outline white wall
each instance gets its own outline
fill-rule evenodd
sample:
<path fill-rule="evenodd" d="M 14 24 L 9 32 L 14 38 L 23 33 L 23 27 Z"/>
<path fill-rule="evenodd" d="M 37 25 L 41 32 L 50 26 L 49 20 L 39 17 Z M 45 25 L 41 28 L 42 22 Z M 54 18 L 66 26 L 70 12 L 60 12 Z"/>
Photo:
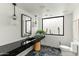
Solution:
<path fill-rule="evenodd" d="M 70 44 L 73 40 L 73 21 L 72 23 L 73 17 L 73 13 L 68 13 L 63 16 L 65 16 L 64 19 L 64 38 L 62 42 L 63 43 L 69 46 L 70 46 Z"/>
<path fill-rule="evenodd" d="M 13 13 L 13 5 L 11 4 L 2 3 L 2 5 L 0 2 L 0 46 L 11 43 L 17 41 L 24 39 L 22 38 L 21 37 L 21 15 L 22 13 L 30 16 L 33 17 L 32 15 L 31 15 L 27 12 L 23 10 L 18 8 L 17 6 L 16 8 L 16 12 L 17 20 L 13 21 L 11 17 L 12 17 Z"/>
<path fill-rule="evenodd" d="M 78 4 L 75 8 L 74 12 L 72 13 L 74 13 L 73 16 L 73 41 L 75 41 L 79 42 L 79 6 Z"/>

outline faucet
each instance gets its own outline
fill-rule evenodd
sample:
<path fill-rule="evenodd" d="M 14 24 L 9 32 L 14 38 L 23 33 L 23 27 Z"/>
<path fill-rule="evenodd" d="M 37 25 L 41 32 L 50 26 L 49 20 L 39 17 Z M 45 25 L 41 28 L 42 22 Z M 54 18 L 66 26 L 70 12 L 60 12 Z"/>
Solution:
<path fill-rule="evenodd" d="M 27 33 L 27 38 L 30 38 L 28 34 Z"/>

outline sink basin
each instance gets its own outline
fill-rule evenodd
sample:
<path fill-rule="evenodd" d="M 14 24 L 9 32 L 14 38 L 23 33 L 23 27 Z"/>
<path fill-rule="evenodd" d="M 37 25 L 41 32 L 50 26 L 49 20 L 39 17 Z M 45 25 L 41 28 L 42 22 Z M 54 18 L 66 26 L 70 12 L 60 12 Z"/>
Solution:
<path fill-rule="evenodd" d="M 26 41 L 26 44 L 30 43 L 32 41 Z"/>
<path fill-rule="evenodd" d="M 32 40 L 36 38 L 34 37 L 31 37 L 27 38 L 27 40 Z"/>

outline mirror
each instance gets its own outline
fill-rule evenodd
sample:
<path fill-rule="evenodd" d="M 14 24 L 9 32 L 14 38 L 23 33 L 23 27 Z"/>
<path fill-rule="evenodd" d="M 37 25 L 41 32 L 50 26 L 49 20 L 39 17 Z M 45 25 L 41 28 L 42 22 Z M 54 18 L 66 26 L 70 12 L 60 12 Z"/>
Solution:
<path fill-rule="evenodd" d="M 21 36 L 23 37 L 32 35 L 31 34 L 32 30 L 31 23 L 31 19 L 33 19 L 29 16 L 22 14 L 21 15 Z"/>
<path fill-rule="evenodd" d="M 46 33 L 48 35 L 53 35 L 64 36 L 64 16 L 58 16 L 54 17 L 42 18 L 42 28 Z"/>

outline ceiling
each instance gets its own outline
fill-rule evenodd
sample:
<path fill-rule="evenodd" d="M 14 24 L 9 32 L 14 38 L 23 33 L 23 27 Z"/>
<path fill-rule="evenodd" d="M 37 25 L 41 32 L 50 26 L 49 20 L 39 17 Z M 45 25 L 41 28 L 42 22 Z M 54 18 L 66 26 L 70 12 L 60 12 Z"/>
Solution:
<path fill-rule="evenodd" d="M 30 13 L 33 14 L 41 13 L 46 12 L 53 11 L 51 12 L 58 11 L 61 9 L 62 11 L 67 10 L 73 10 L 74 8 L 73 9 L 74 5 L 79 5 L 79 4 L 75 4 L 74 2 L 74 4 L 70 3 L 71 4 L 67 3 L 17 3 L 17 6 L 22 9 L 25 10 Z"/>

